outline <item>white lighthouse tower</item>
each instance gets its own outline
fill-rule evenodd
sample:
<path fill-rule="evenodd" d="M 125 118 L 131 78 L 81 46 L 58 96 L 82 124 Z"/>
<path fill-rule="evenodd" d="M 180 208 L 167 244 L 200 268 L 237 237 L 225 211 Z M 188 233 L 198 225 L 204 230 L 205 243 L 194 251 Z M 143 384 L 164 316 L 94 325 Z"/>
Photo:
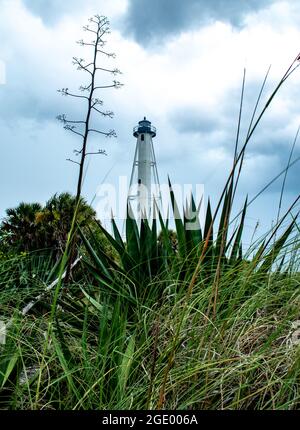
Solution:
<path fill-rule="evenodd" d="M 135 153 L 130 183 L 130 187 L 128 195 L 128 202 L 134 216 L 139 220 L 143 218 L 151 220 L 153 213 L 152 213 L 155 202 L 160 209 L 161 207 L 161 194 L 156 162 L 152 139 L 156 136 L 156 128 L 151 125 L 151 122 L 144 117 L 133 130 L 133 136 L 137 138 Z"/>

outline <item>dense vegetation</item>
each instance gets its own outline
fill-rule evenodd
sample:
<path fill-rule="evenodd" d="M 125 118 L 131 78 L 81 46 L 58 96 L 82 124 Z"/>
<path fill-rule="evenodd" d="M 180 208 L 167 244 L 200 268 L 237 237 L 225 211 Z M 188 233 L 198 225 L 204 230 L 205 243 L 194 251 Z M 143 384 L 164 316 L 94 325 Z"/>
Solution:
<path fill-rule="evenodd" d="M 0 248 L 4 256 L 8 251 L 11 253 L 36 251 L 44 249 L 50 251 L 54 254 L 54 259 L 63 253 L 66 245 L 68 233 L 70 230 L 76 204 L 75 198 L 68 193 L 63 193 L 59 195 L 55 195 L 43 206 L 38 203 L 20 203 L 18 207 L 7 209 L 5 217 L 0 226 L 0 235 L 1 239 Z M 79 205 L 77 221 L 83 228 L 88 225 L 90 225 L 95 218 L 95 211 L 81 197 Z"/>
<path fill-rule="evenodd" d="M 292 234 L 295 218 L 274 241 L 274 228 L 266 239 L 246 254 L 242 254 L 241 242 L 245 208 L 232 236 L 225 240 L 226 204 L 224 204 L 217 233 L 210 229 L 212 216 L 209 204 L 207 208 L 205 229 L 202 233 L 199 222 L 193 230 L 185 230 L 185 223 L 191 218 L 185 210 L 185 220 L 176 220 L 177 247 L 172 246 L 174 236 L 160 216 L 151 226 L 144 220 L 139 231 L 136 221 L 127 218 L 125 243 L 113 221 L 114 238 L 98 223 L 89 229 L 78 228 L 78 251 L 83 257 L 76 266 L 71 280 L 57 288 L 58 283 L 35 300 L 58 275 L 59 265 L 53 267 L 51 255 L 32 251 L 1 259 L 0 293 L 2 318 L 8 323 L 6 344 L 2 346 L 0 366 L 1 408 L 24 409 L 120 409 L 128 408 L 231 409 L 299 409 L 300 350 L 296 335 L 300 309 L 298 255 L 299 233 Z M 174 212 L 177 203 L 171 191 Z M 192 200 L 190 207 L 198 212 Z M 31 300 L 34 305 L 26 310 Z"/>

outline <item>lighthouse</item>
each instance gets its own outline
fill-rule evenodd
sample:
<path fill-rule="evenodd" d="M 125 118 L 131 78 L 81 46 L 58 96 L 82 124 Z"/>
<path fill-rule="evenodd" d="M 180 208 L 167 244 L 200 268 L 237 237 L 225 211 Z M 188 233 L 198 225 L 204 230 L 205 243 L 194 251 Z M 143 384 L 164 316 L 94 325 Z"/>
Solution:
<path fill-rule="evenodd" d="M 153 215 L 153 208 L 156 204 L 160 209 L 161 205 L 161 196 L 159 180 L 156 161 L 153 144 L 153 139 L 156 135 L 156 128 L 152 126 L 151 122 L 144 117 L 133 130 L 133 135 L 137 140 L 130 182 L 130 187 L 128 195 L 128 202 L 134 216 L 139 220 L 145 218 L 150 221 Z"/>

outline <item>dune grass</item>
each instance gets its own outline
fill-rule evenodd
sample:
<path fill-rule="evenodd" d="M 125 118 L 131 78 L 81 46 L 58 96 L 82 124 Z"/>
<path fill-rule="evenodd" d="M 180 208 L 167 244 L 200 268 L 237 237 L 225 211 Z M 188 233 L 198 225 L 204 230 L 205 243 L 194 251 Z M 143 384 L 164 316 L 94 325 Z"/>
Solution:
<path fill-rule="evenodd" d="M 83 279 L 59 297 L 56 317 L 52 324 L 51 337 L 46 336 L 51 318 L 51 296 L 33 312 L 22 317 L 16 311 L 21 297 L 12 299 L 8 292 L 1 292 L 1 308 L 15 320 L 8 332 L 6 344 L 1 347 L 1 409 L 156 409 L 161 402 L 161 390 L 164 383 L 163 407 L 169 409 L 298 409 L 300 405 L 299 379 L 300 375 L 299 344 L 295 341 L 296 323 L 300 318 L 299 272 L 263 274 L 249 273 L 249 266 L 236 266 L 221 278 L 217 313 L 214 319 L 207 317 L 207 308 L 211 293 L 211 284 L 197 281 L 187 303 L 186 291 L 189 280 L 159 279 L 149 283 L 148 288 L 162 291 L 159 302 L 153 303 L 150 297 L 145 301 L 135 298 L 134 311 L 122 294 L 103 292 Z M 170 355 L 173 361 L 164 384 Z"/>

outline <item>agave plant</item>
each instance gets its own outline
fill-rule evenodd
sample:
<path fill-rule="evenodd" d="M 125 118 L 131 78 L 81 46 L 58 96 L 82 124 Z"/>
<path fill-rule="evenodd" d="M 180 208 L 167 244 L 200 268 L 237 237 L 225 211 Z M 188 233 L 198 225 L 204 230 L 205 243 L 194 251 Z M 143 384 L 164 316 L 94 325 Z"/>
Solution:
<path fill-rule="evenodd" d="M 214 234 L 214 226 L 217 222 L 213 219 L 210 200 L 208 200 L 203 230 L 201 227 L 199 219 L 200 204 L 197 208 L 192 195 L 184 210 L 182 218 L 169 180 L 171 204 L 175 220 L 175 232 L 177 240 L 177 247 L 172 246 L 169 227 L 169 219 L 164 221 L 160 211 L 156 209 L 153 213 L 159 215 L 151 220 L 141 219 L 140 224 L 132 215 L 129 207 L 126 220 L 126 239 L 123 239 L 114 219 L 111 220 L 113 236 L 98 222 L 97 227 L 102 235 L 104 235 L 114 250 L 118 258 L 112 259 L 105 250 L 105 241 L 99 241 L 91 229 L 87 235 L 78 227 L 86 250 L 84 263 L 99 284 L 100 288 L 118 291 L 124 288 L 124 294 L 132 299 L 151 296 L 156 300 L 160 297 L 163 288 L 173 279 L 180 279 L 189 282 L 197 271 L 197 278 L 208 284 L 215 284 L 221 273 L 230 271 L 238 265 L 246 261 L 246 257 L 243 253 L 242 239 L 247 208 L 247 198 L 241 212 L 238 223 L 233 230 L 230 221 L 232 186 L 226 191 L 216 234 Z M 295 223 L 294 218 L 284 232 L 278 239 L 274 241 L 275 231 L 272 231 L 267 239 L 248 263 L 251 270 L 266 273 L 270 270 L 292 231 Z M 280 224 L 284 221 L 286 214 L 281 220 Z M 152 293 L 156 289 L 157 294 Z"/>

